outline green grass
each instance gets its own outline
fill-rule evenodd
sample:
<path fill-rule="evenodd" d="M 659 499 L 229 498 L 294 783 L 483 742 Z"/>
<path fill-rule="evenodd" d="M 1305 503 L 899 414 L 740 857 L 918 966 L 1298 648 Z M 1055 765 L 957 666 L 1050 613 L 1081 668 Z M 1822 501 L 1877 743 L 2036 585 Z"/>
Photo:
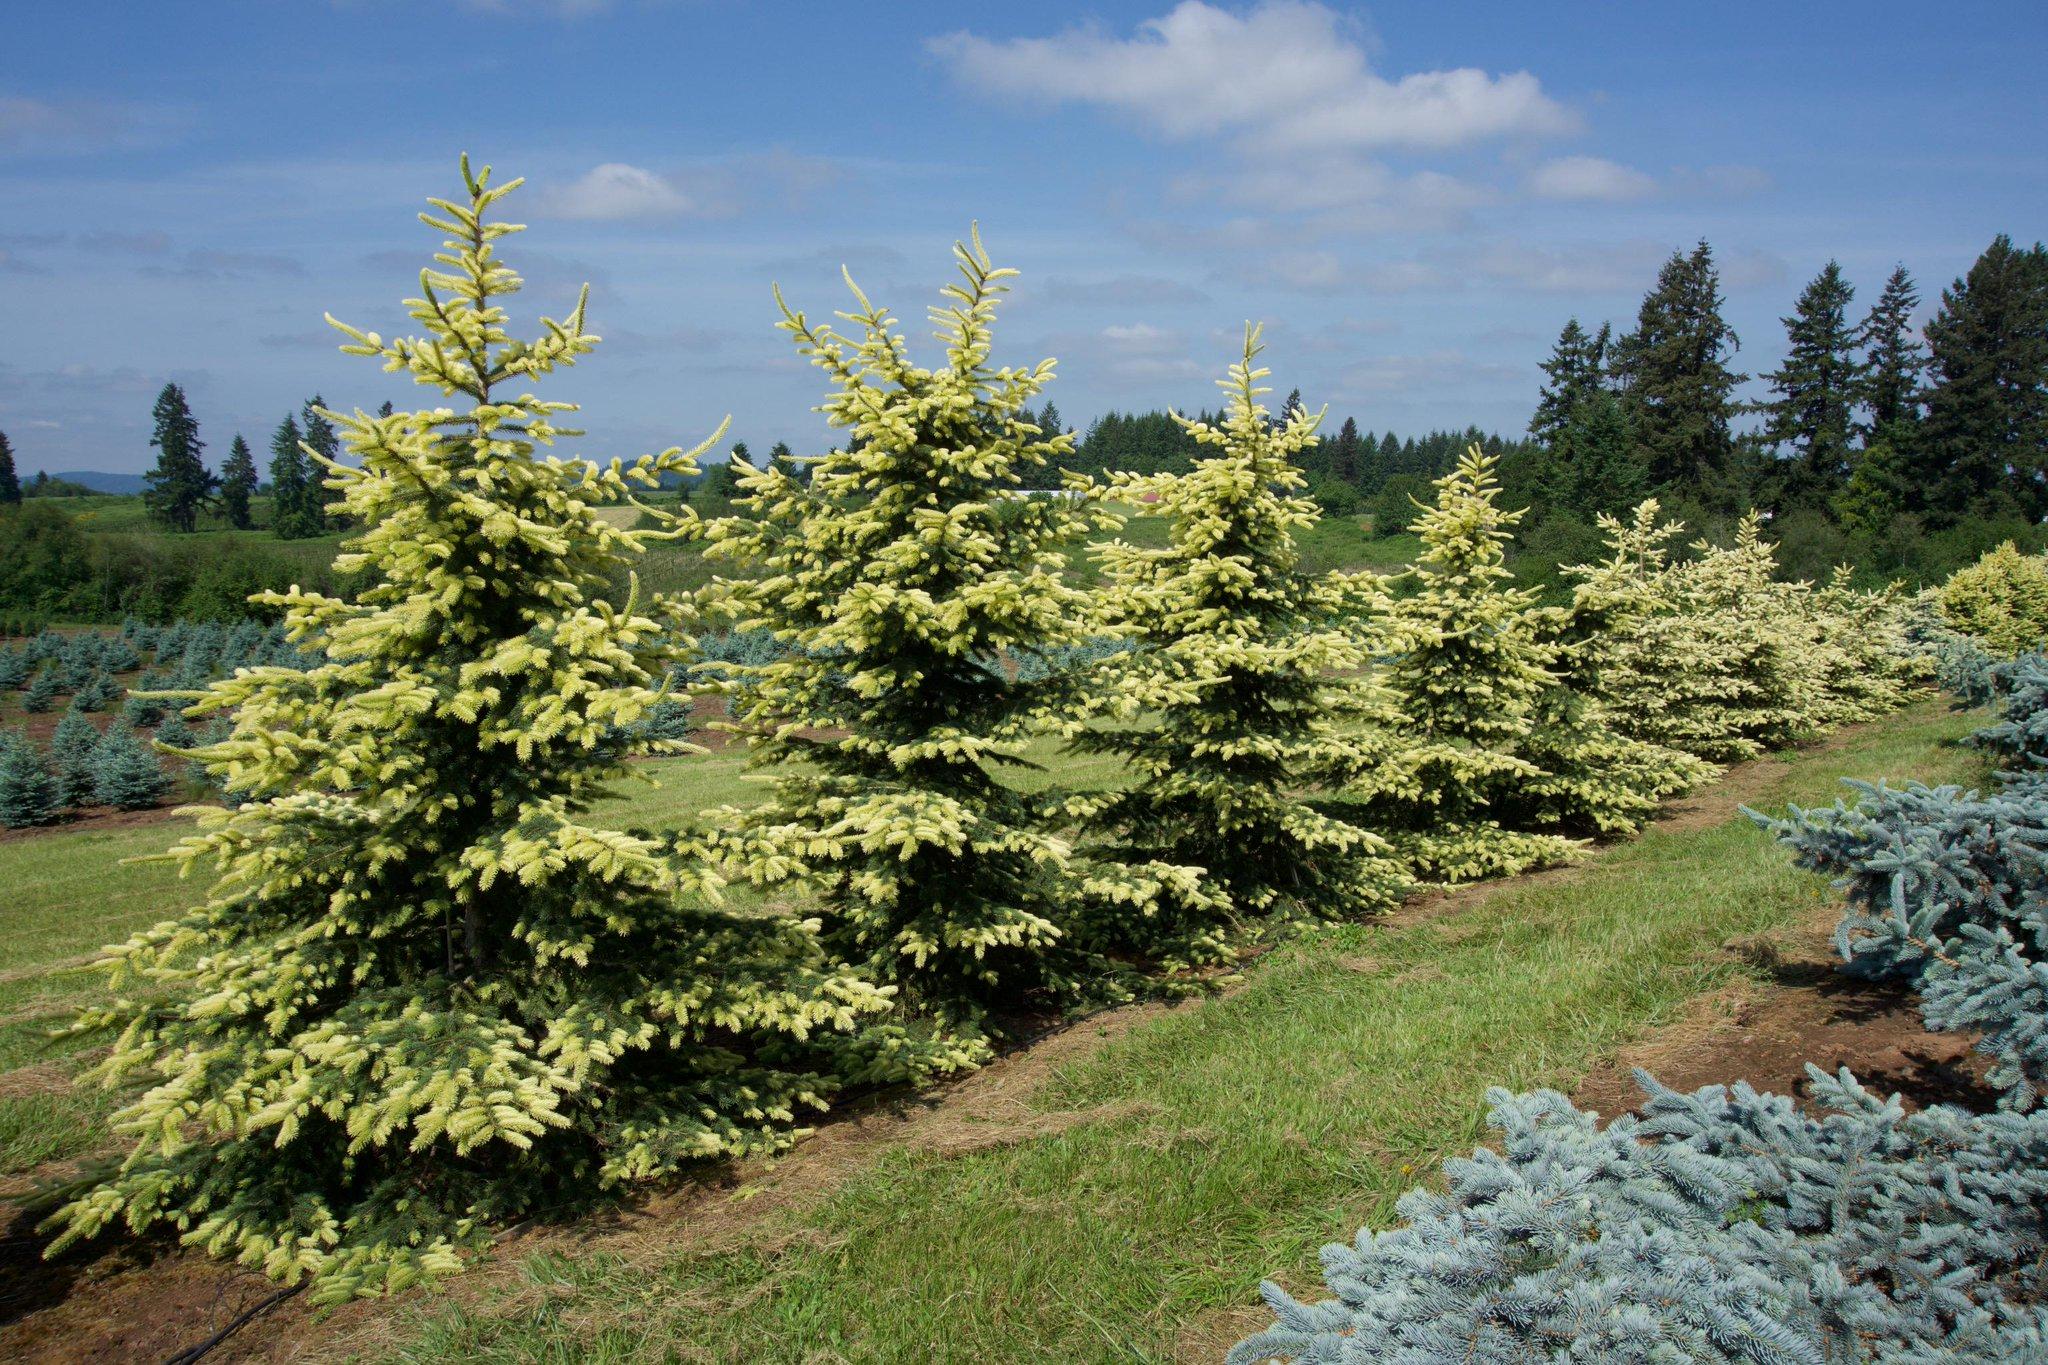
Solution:
<path fill-rule="evenodd" d="M 399 1359 L 537 1360 L 1152 1361 L 1172 1359 L 1181 1334 L 1254 1302 L 1256 1280 L 1269 1274 L 1302 1291 L 1316 1286 L 1315 1248 L 1364 1224 L 1390 1223 L 1395 1200 L 1439 1160 L 1479 1141 L 1487 1085 L 1572 1087 L 1593 1061 L 1674 1016 L 1688 1000 L 1750 971 L 1720 944 L 1788 923 L 1828 891 L 1739 816 L 1707 829 L 1650 835 L 1600 852 L 1577 877 L 1506 884 L 1473 910 L 1406 927 L 1336 926 L 1304 935 L 1252 970 L 1242 991 L 1172 1010 L 1059 1070 L 1033 1101 L 1040 1109 L 1103 1115 L 1007 1146 L 950 1157 L 899 1145 L 880 1152 L 831 1192 L 764 1217 L 754 1240 L 698 1251 L 687 1222 L 668 1228 L 672 1249 L 652 1265 L 599 1253 L 528 1258 L 519 1265 L 524 1285 L 401 1307 Z M 1828 749 L 1799 755 L 1750 799 L 1769 806 L 1830 800 L 1842 776 L 1978 781 L 1978 757 L 1946 745 L 1975 722 L 1924 706 Z"/>

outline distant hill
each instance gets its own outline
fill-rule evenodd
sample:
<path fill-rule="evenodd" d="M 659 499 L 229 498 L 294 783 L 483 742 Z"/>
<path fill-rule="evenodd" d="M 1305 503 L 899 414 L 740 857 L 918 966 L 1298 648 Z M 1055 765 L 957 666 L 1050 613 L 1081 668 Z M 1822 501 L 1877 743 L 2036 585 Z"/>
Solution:
<path fill-rule="evenodd" d="M 51 473 L 51 477 L 79 484 L 101 493 L 112 494 L 138 494 L 144 491 L 146 486 L 144 476 L 140 474 L 112 473 L 97 471 L 66 471 Z"/>

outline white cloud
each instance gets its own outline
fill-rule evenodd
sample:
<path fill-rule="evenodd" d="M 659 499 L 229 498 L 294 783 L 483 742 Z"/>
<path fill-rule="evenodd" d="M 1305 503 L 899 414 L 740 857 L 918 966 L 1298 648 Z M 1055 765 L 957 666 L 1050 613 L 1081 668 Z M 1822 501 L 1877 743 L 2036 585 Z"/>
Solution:
<path fill-rule="evenodd" d="M 568 184 L 542 190 L 541 207 L 551 217 L 584 220 L 611 220 L 679 216 L 701 211 L 699 205 L 659 174 L 636 166 L 617 162 L 601 164 Z"/>
<path fill-rule="evenodd" d="M 1650 176 L 1610 160 L 1591 156 L 1568 156 L 1546 162 L 1534 169 L 1527 178 L 1527 188 L 1535 197 L 1556 200 L 1618 202 L 1644 198 L 1656 192 L 1657 184 Z"/>
<path fill-rule="evenodd" d="M 1557 134 L 1575 129 L 1577 117 L 1544 93 L 1536 77 L 1525 71 L 1494 75 L 1472 68 L 1425 71 L 1391 79 L 1372 71 L 1366 51 L 1342 16 L 1323 5 L 1296 0 L 1267 0 L 1240 14 L 1194 0 L 1184 0 L 1165 16 L 1145 21 L 1130 38 L 1112 36 L 1095 27 L 1073 29 L 1053 37 L 990 40 L 963 31 L 932 40 L 929 47 L 970 90 L 1055 103 L 1090 104 L 1122 111 L 1164 136 L 1182 139 L 1226 136 L 1267 153 L 1409 148 L 1444 149 L 1507 136 Z"/>

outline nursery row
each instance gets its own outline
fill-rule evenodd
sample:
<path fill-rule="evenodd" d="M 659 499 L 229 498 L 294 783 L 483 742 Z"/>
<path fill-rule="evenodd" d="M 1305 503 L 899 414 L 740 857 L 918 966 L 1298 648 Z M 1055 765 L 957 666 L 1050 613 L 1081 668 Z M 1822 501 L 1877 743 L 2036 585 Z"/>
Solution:
<path fill-rule="evenodd" d="M 973 242 L 933 316 L 945 360 L 918 366 L 889 313 L 858 294 L 846 333 L 786 309 L 782 327 L 830 385 L 822 411 L 847 438 L 799 480 L 776 466 L 740 475 L 744 516 L 617 525 L 599 509 L 693 471 L 692 452 L 600 465 L 549 454 L 566 407 L 533 391 L 594 348 L 580 306 L 529 342 L 508 334 L 497 188 L 465 169 L 466 194 L 426 215 L 449 239 L 410 307 L 424 340 L 344 330 L 348 351 L 407 374 L 461 410 L 331 415 L 357 464 L 332 468 L 329 485 L 359 533 L 336 567 L 366 584 L 350 601 L 307 590 L 258 595 L 311 663 L 246 667 L 210 685 L 187 719 L 233 718 L 231 733 L 198 751 L 228 795 L 168 857 L 217 874 L 208 902 L 107 952 L 112 999 L 80 1020 L 113 1041 L 95 1074 L 127 1100 L 113 1122 L 132 1150 L 74 1190 L 51 1217 L 57 1247 L 112 1227 L 175 1226 L 186 1241 L 337 1299 L 390 1292 L 450 1269 L 506 1220 L 574 1207 L 715 1158 L 772 1149 L 842 1086 L 926 1078 L 978 1064 L 1023 1021 L 1142 991 L 1192 986 L 1248 937 L 1296 917 L 1372 914 L 1420 883 L 1470 880 L 1571 858 L 1587 839 L 1623 835 L 1723 764 L 1895 706 L 1918 684 L 1932 609 L 1885 594 L 1780 582 L 1758 520 L 1681 560 L 1654 503 L 1605 526 L 1611 545 L 1561 607 L 1513 587 L 1503 559 L 1516 523 L 1481 452 L 1438 483 L 1407 581 L 1304 571 L 1296 538 L 1317 518 L 1294 462 L 1318 417 L 1265 412 L 1255 328 L 1224 381 L 1225 417 L 1185 427 L 1204 455 L 1188 473 L 1069 478 L 1070 499 L 1014 496 L 1072 442 L 1029 420 L 1054 368 L 992 366 L 992 327 L 1006 277 Z M 679 679 L 729 699 L 727 726 L 768 780 L 759 806 L 709 810 L 681 833 L 601 830 L 583 813 L 628 767 Z M 648 543 L 691 536 L 732 572 L 689 601 L 608 593 Z M 1117 759 L 1130 781 L 1110 794 L 1028 783 L 1025 747 L 1051 736 Z M 1117 523 L 1116 502 L 1150 504 L 1169 527 L 1164 545 L 1100 544 L 1094 587 L 1062 574 L 1067 550 Z M 756 656 L 693 660 L 685 640 L 709 624 L 774 644 Z M 737 880 L 761 892 L 761 908 L 730 908 L 718 889 Z"/>

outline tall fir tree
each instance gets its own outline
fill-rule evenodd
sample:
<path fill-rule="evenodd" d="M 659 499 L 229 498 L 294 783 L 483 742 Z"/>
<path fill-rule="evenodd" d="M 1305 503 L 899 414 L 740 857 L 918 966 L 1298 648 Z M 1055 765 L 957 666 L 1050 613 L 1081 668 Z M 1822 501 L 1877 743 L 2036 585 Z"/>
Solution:
<path fill-rule="evenodd" d="M 773 632 L 791 652 L 769 664 L 733 668 L 734 728 L 747 739 L 751 766 L 773 773 L 772 795 L 762 806 L 721 816 L 738 873 L 760 886 L 808 887 L 829 950 L 900 992 L 912 1046 L 936 1035 L 937 1047 L 905 1064 L 943 1066 L 975 1060 L 990 1007 L 1083 990 L 1090 971 L 1069 923 L 1079 892 L 1051 803 L 1008 784 L 1033 736 L 1062 718 L 1045 710 L 1051 680 L 1030 682 L 1003 669 L 1002 657 L 1080 641 L 1089 599 L 1062 577 L 1065 550 L 1085 533 L 1084 510 L 1063 499 L 1018 499 L 1030 473 L 1069 450 L 1070 437 L 1040 434 L 1027 406 L 1053 377 L 1053 363 L 995 369 L 990 362 L 994 316 L 1012 270 L 994 268 L 976 236 L 954 250 L 960 278 L 929 313 L 946 358 L 933 369 L 916 365 L 891 315 L 855 288 L 850 337 L 786 307 L 780 325 L 833 388 L 820 410 L 848 439 L 816 460 L 807 488 L 770 469 L 744 475 L 746 515 L 712 524 L 708 553 L 749 571 L 710 590 L 737 608 L 739 625 Z"/>
<path fill-rule="evenodd" d="M 302 448 L 302 433 L 295 415 L 286 415 L 272 437 L 270 469 L 273 531 L 282 539 L 306 538 L 319 533 L 319 524 L 309 518 L 311 474 L 309 462 Z"/>
<path fill-rule="evenodd" d="M 1500 509 L 1495 460 L 1474 447 L 1452 473 L 1436 481 L 1436 499 L 1413 526 L 1423 545 L 1413 570 L 1413 591 L 1395 600 L 1387 615 L 1391 658 L 1382 673 L 1391 696 L 1382 751 L 1356 773 L 1349 795 L 1362 806 L 1361 826 L 1384 831 L 1421 878 L 1463 883 L 1569 858 L 1576 843 L 1560 836 L 1504 826 L 1494 811 L 1519 804 L 1514 791 L 1546 776 L 1521 753 L 1536 727 L 1538 702 L 1559 680 L 1549 669 L 1556 652 L 1539 631 L 1534 591 L 1510 587 L 1504 552 L 1523 513 Z"/>
<path fill-rule="evenodd" d="M 770 467 L 799 482 L 804 480 L 804 466 L 798 462 L 791 447 L 784 441 L 776 441 L 770 450 L 768 460 Z"/>
<path fill-rule="evenodd" d="M 1565 509 L 1584 519 L 1617 513 L 1640 500 L 1649 479 L 1627 410 L 1614 394 L 1595 386 L 1553 433 L 1545 460 L 1545 495 L 1551 506 Z"/>
<path fill-rule="evenodd" d="M 1783 319 L 1788 339 L 1788 354 L 1779 368 L 1767 377 L 1775 397 L 1764 405 L 1765 425 L 1761 439 L 1776 450 L 1778 480 L 1786 502 L 1825 502 L 1839 491 L 1849 476 L 1856 405 L 1865 392 L 1863 366 L 1856 354 L 1857 335 L 1848 317 L 1855 291 L 1832 259 L 1801 292 L 1792 315 Z"/>
<path fill-rule="evenodd" d="M 1336 478 L 1354 486 L 1359 483 L 1365 462 L 1365 442 L 1354 418 L 1347 416 L 1340 426 L 1337 436 L 1328 445 L 1327 456 L 1330 473 Z"/>
<path fill-rule="evenodd" d="M 1929 349 L 1925 418 L 1913 447 L 1911 486 L 1922 494 L 1919 506 L 1931 524 L 1944 527 L 1972 517 L 2017 515 L 2036 520 L 2048 511 L 2048 294 L 2048 251 L 2040 243 L 2022 250 L 2001 234 L 1962 277 L 1943 292 L 1942 306 L 1925 331 Z"/>
<path fill-rule="evenodd" d="M 1296 538 L 1319 520 L 1293 457 L 1311 444 L 1319 417 L 1296 410 L 1276 429 L 1260 402 L 1259 329 L 1247 328 L 1242 358 L 1219 383 L 1229 397 L 1222 423 L 1185 423 L 1205 453 L 1187 475 L 1121 475 L 1112 486 L 1122 500 L 1149 504 L 1168 523 L 1167 545 L 1150 549 L 1115 540 L 1100 548 L 1106 618 L 1135 648 L 1114 658 L 1089 686 L 1134 723 L 1083 731 L 1071 742 L 1083 753 L 1112 755 L 1131 781 L 1086 805 L 1088 851 L 1115 863 L 1201 866 L 1235 915 L 1341 916 L 1379 912 L 1396 902 L 1409 880 L 1385 840 L 1313 809 L 1310 800 L 1371 759 L 1347 731 L 1362 684 L 1339 678 L 1366 666 L 1366 652 L 1344 619 L 1361 603 L 1379 597 L 1376 577 L 1324 578 L 1303 572 Z"/>
<path fill-rule="evenodd" d="M 1597 334 L 1588 335 L 1576 317 L 1569 319 L 1554 346 L 1551 356 L 1540 365 L 1547 376 L 1528 430 L 1531 437 L 1547 445 L 1554 445 L 1568 422 L 1587 400 L 1606 386 L 1611 330 L 1604 322 Z"/>
<path fill-rule="evenodd" d="M 1673 253 L 1640 307 L 1636 328 L 1615 343 L 1611 365 L 1639 443 L 1644 449 L 1652 487 L 1673 488 L 1709 506 L 1732 508 L 1740 501 L 1731 423 L 1738 410 L 1733 391 L 1748 377 L 1729 368 L 1740 341 L 1723 318 L 1718 272 L 1709 245 L 1703 240 L 1691 251 Z"/>
<path fill-rule="evenodd" d="M 207 904 L 139 934 L 100 960 L 114 989 L 82 1022 L 114 1037 L 96 1078 L 132 1095 L 112 1120 L 132 1152 L 54 1215 L 51 1254 L 110 1225 L 174 1227 L 185 1242 L 293 1282 L 311 1277 L 317 1303 L 389 1292 L 453 1268 L 502 1221 L 560 1207 L 715 1156 L 773 1147 L 782 1124 L 819 1099 L 822 1083 L 802 1069 L 800 1046 L 882 1002 L 873 988 L 821 966 L 812 934 L 792 919 L 719 908 L 692 835 L 595 828 L 578 817 L 595 796 L 626 775 L 631 727 L 661 699 L 654 678 L 674 665 L 681 607 L 653 598 L 606 599 L 651 534 L 612 526 L 598 507 L 692 467 L 683 451 L 605 465 L 551 454 L 569 405 L 532 392 L 592 349 L 582 303 L 531 341 L 510 336 L 503 302 L 521 282 L 499 258 L 498 187 L 463 162 L 465 193 L 422 217 L 449 237 L 408 309 L 426 335 L 387 341 L 343 326 L 346 353 L 376 359 L 433 392 L 435 406 L 386 418 L 328 413 L 361 463 L 337 477 L 346 513 L 364 528 L 339 563 L 369 582 L 353 603 L 299 590 L 263 594 L 313 666 L 248 668 L 213 684 L 191 710 L 234 719 L 232 732 L 201 751 L 231 796 L 167 856 L 187 869 L 218 869 Z"/>
<path fill-rule="evenodd" d="M 232 441 L 228 458 L 223 462 L 220 479 L 220 499 L 223 512 L 230 526 L 235 529 L 245 530 L 252 528 L 251 499 L 257 485 L 257 474 L 251 450 L 241 434 L 237 432 Z"/>
<path fill-rule="evenodd" d="M 1902 264 L 1891 273 L 1879 298 L 1859 328 L 1858 340 L 1864 351 L 1859 400 L 1867 413 L 1866 430 L 1879 434 L 1902 423 L 1917 421 L 1919 397 L 1926 354 L 1911 321 L 1921 299 L 1909 272 Z"/>
<path fill-rule="evenodd" d="M 332 466 L 340 459 L 342 444 L 340 435 L 333 421 L 327 417 L 322 396 L 316 394 L 302 406 L 298 421 L 303 429 L 302 446 L 306 459 L 307 479 L 298 513 L 301 523 L 310 528 L 310 534 L 321 534 L 329 530 L 328 497 L 328 481 L 333 477 Z"/>
<path fill-rule="evenodd" d="M 165 384 L 154 403 L 152 445 L 158 449 L 157 464 L 145 475 L 146 485 L 143 501 L 153 519 L 172 530 L 187 533 L 195 530 L 199 513 L 217 488 L 217 481 L 204 466 L 198 425 L 181 387 L 174 382 Z"/>
<path fill-rule="evenodd" d="M 0 505 L 17 505 L 24 500 L 10 441 L 4 431 L 0 431 Z"/>

